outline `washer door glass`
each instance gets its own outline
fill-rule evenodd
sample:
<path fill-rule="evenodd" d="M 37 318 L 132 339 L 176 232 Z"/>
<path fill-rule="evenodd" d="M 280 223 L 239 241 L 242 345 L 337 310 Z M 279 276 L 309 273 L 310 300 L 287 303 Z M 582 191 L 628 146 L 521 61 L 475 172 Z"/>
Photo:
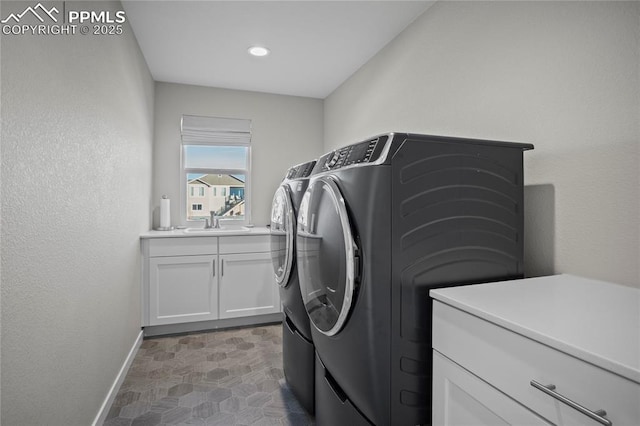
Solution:
<path fill-rule="evenodd" d="M 315 179 L 310 185 L 301 202 L 298 218 L 297 239 L 297 255 L 301 290 L 306 309 L 313 324 L 321 332 L 330 336 L 340 331 L 346 320 L 353 301 L 355 288 L 355 273 L 357 249 L 354 240 L 344 200 L 334 178 L 328 176 Z"/>
<path fill-rule="evenodd" d="M 272 206 L 270 231 L 271 233 L 271 254 L 276 283 L 285 288 L 288 284 L 295 254 L 294 242 L 295 230 L 295 219 L 289 187 L 285 185 L 281 185 L 274 195 Z"/>

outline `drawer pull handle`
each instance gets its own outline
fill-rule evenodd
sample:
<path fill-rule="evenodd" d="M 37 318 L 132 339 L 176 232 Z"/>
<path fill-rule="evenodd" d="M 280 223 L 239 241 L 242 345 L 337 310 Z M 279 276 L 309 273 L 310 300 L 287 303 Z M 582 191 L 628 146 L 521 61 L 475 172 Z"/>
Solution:
<path fill-rule="evenodd" d="M 605 418 L 606 414 L 606 410 L 599 410 L 593 411 L 588 409 L 555 391 L 556 387 L 554 384 L 544 385 L 534 380 L 531 380 L 530 385 L 539 390 L 559 401 L 569 406 L 592 419 L 606 426 L 612 426 L 612 423 L 609 419 Z"/>

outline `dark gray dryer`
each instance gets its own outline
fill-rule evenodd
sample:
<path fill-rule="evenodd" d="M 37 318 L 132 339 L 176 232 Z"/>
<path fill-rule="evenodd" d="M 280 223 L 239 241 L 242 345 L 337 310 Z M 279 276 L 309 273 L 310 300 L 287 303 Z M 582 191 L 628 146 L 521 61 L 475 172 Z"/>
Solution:
<path fill-rule="evenodd" d="M 314 413 L 314 350 L 309 319 L 303 304 L 300 292 L 296 259 L 295 240 L 298 208 L 308 185 L 308 178 L 316 162 L 313 160 L 290 168 L 281 184 L 274 194 L 271 215 L 271 251 L 276 285 L 280 286 L 280 295 L 284 310 L 283 323 L 283 363 L 285 377 L 290 387 L 303 407 L 310 413 Z"/>
<path fill-rule="evenodd" d="M 391 133 L 339 149 L 320 158 L 315 167 L 298 215 L 297 252 L 301 291 L 312 325 L 313 340 L 316 350 L 316 423 L 320 426 L 373 424 L 381 426 L 424 425 L 431 423 L 431 302 L 428 292 L 433 288 L 523 277 L 523 151 L 534 148 L 529 144 L 498 142 L 409 134 Z"/>

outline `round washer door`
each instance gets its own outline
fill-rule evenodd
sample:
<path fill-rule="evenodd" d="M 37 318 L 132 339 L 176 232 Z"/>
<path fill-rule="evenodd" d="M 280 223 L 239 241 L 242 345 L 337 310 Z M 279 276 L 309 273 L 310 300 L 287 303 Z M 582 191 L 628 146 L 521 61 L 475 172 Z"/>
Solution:
<path fill-rule="evenodd" d="M 270 230 L 271 234 L 271 252 L 272 262 L 276 283 L 282 287 L 286 287 L 288 284 L 295 254 L 294 240 L 295 236 L 295 219 L 290 190 L 287 185 L 281 185 L 274 194 L 272 205 Z"/>
<path fill-rule="evenodd" d="M 357 260 L 357 250 L 343 197 L 333 177 L 323 176 L 311 182 L 301 202 L 298 218 L 297 237 L 297 256 L 301 290 L 306 310 L 314 326 L 323 334 L 331 336 L 339 332 L 346 322 L 354 297 Z"/>

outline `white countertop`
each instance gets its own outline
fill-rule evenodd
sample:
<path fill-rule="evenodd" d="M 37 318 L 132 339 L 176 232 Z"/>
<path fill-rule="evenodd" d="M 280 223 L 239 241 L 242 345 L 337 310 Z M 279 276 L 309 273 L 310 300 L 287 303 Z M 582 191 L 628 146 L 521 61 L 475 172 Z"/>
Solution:
<path fill-rule="evenodd" d="M 161 238 L 170 238 L 193 237 L 216 237 L 239 236 L 271 235 L 268 227 L 259 227 L 252 227 L 248 230 L 224 230 L 224 226 L 222 232 L 217 230 L 193 233 L 185 232 L 185 229 L 177 229 L 169 231 L 164 231 L 150 230 L 140 235 L 140 239 Z"/>
<path fill-rule="evenodd" d="M 605 369 L 634 381 L 640 384 L 640 289 L 565 274 L 552 276 L 431 290 L 430 295 L 435 299 Z"/>

